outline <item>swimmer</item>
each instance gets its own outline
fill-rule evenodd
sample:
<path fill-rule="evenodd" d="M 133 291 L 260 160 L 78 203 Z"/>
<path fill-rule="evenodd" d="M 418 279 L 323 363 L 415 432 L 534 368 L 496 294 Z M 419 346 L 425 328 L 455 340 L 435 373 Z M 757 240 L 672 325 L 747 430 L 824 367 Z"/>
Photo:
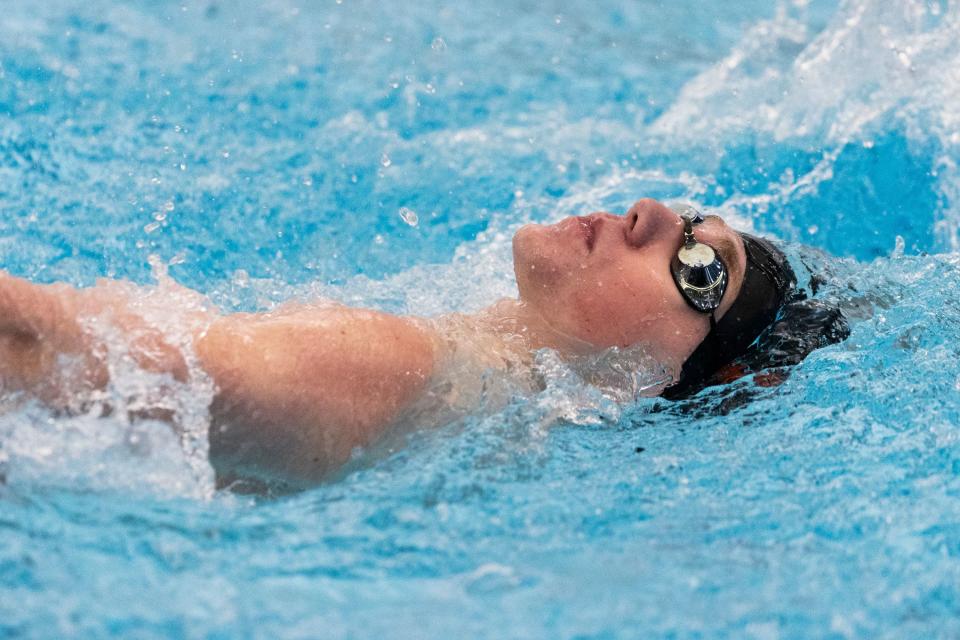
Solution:
<path fill-rule="evenodd" d="M 223 314 L 205 305 L 181 314 L 176 331 L 140 312 L 137 289 L 106 280 L 83 290 L 61 284 L 39 285 L 0 272 L 0 395 L 40 401 L 56 412 L 113 411 L 103 394 L 112 377 L 102 338 L 89 329 L 97 319 L 125 342 L 128 359 L 138 368 L 182 385 L 205 375 L 216 389 L 210 408 L 210 459 L 221 487 L 247 481 L 291 489 L 309 486 L 330 477 L 359 448 L 369 447 L 402 424 L 440 424 L 498 396 L 537 391 L 534 358 L 546 348 L 571 361 L 609 350 L 639 347 L 661 368 L 641 393 L 675 399 L 766 366 L 757 337 L 773 336 L 780 364 L 793 364 L 814 348 L 846 337 L 846 325 L 839 310 L 802 307 L 805 332 L 791 335 L 784 327 L 784 309 L 799 302 L 795 276 L 784 255 L 769 242 L 733 230 L 718 216 L 701 216 L 695 208 L 642 199 L 624 215 L 600 213 L 566 219 L 554 225 L 524 225 L 513 238 L 514 266 L 519 294 L 472 315 L 456 314 L 436 319 L 413 318 L 331 304 L 284 306 L 272 312 Z M 163 402 L 139 402 L 129 418 L 177 421 Z M 182 306 L 182 297 L 167 304 Z"/>

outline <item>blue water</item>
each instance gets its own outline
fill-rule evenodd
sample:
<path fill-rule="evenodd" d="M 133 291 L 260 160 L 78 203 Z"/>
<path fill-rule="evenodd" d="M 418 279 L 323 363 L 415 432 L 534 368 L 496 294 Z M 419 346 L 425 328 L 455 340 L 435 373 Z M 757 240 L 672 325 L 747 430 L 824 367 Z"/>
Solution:
<path fill-rule="evenodd" d="M 737 225 L 780 238 L 825 281 L 819 294 L 840 303 L 851 321 L 851 339 L 813 353 L 779 388 L 756 388 L 745 379 L 690 406 L 650 399 L 619 406 L 561 370 L 540 396 L 436 430 L 413 433 L 404 446 L 309 492 L 268 502 L 215 491 L 201 442 L 185 447 L 164 425 L 85 416 L 51 416 L 38 406 L 7 410 L 0 421 L 0 637 L 275 638 L 648 638 L 960 637 L 960 171 L 960 9 L 944 1 L 634 2 L 340 3 L 11 0 L 0 18 L 0 267 L 31 279 L 87 285 L 106 275 L 152 286 L 164 271 L 230 310 L 266 309 L 285 299 L 324 296 L 392 311 L 427 314 L 476 309 L 514 291 L 508 240 L 519 224 L 603 209 L 621 212 L 640 196 L 693 198 L 717 209 Z M 119 368 L 114 403 L 153 383 L 140 372 Z M 202 435 L 209 390 L 196 389 L 181 404 Z"/>

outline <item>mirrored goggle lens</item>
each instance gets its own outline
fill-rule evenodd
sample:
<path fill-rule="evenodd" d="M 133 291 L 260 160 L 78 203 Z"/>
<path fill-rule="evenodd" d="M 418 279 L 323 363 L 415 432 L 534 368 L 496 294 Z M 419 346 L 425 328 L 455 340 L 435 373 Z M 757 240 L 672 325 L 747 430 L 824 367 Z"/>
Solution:
<path fill-rule="evenodd" d="M 696 240 L 692 231 L 692 226 L 703 221 L 703 217 L 699 210 L 687 203 L 670 204 L 671 209 L 684 219 L 685 225 L 683 242 L 671 262 L 671 271 L 677 287 L 689 305 L 702 313 L 711 313 L 719 306 L 727 285 L 728 277 L 726 266 L 712 247 Z"/>

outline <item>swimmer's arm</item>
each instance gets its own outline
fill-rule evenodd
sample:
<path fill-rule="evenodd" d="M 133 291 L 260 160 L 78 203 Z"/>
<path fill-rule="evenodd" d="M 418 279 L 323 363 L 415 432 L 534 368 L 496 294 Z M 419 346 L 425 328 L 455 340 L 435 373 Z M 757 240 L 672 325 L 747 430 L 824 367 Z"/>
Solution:
<path fill-rule="evenodd" d="M 347 461 L 353 448 L 371 443 L 420 395 L 433 370 L 436 341 L 428 329 L 403 318 L 376 312 L 337 307 L 268 314 L 239 314 L 198 319 L 194 347 L 202 367 L 212 378 L 218 390 L 211 411 L 211 458 L 220 471 L 259 475 L 265 472 L 290 481 L 312 483 Z M 64 285 L 38 285 L 0 271 L 0 391 L 26 391 L 53 407 L 66 410 L 81 409 L 91 392 L 105 389 L 109 382 L 108 366 L 79 319 L 109 313 L 111 324 L 129 339 L 129 355 L 144 370 L 169 375 L 182 383 L 191 377 L 182 350 L 132 310 L 129 296 L 109 281 L 84 290 Z"/>
<path fill-rule="evenodd" d="M 39 285 L 0 271 L 0 333 L 25 339 L 41 339 L 45 337 L 67 338 L 71 344 L 80 338 L 79 330 L 73 317 L 73 300 L 77 291 L 67 285 L 58 284 L 50 285 Z"/>
<path fill-rule="evenodd" d="M 83 406 L 91 392 L 104 389 L 110 380 L 107 367 L 90 336 L 80 321 L 80 317 L 93 317 L 108 310 L 116 327 L 131 338 L 130 356 L 145 371 L 169 374 L 180 382 L 188 378 L 187 366 L 180 349 L 170 344 L 161 331 L 148 325 L 137 315 L 128 310 L 128 300 L 103 281 L 96 287 L 80 289 L 61 283 L 46 285 L 33 283 L 0 270 L 0 391 L 25 391 L 33 394 L 54 408 L 67 410 Z"/>
<path fill-rule="evenodd" d="M 219 391 L 212 410 L 211 459 L 222 475 L 271 475 L 289 482 L 315 483 L 348 460 L 354 448 L 370 444 L 421 394 L 433 370 L 435 343 L 430 330 L 408 319 L 373 311 L 336 307 L 277 314 L 237 314 L 217 319 L 195 343 L 201 366 L 211 375 Z"/>
<path fill-rule="evenodd" d="M 81 295 L 79 290 L 64 284 L 39 285 L 0 271 L 0 395 L 9 392 L 23 392 L 40 400 L 55 410 L 71 411 L 82 408 L 92 392 L 105 388 L 108 382 L 108 372 L 102 361 L 94 354 L 88 337 L 77 319 Z"/>

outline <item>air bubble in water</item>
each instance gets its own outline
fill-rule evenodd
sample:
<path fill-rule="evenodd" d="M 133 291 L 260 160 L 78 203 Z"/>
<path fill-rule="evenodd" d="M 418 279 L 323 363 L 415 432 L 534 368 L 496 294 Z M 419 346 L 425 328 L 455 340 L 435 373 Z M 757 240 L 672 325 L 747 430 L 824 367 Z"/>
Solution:
<path fill-rule="evenodd" d="M 387 153 L 383 153 L 381 157 L 380 162 L 383 167 L 387 167 L 391 166 L 392 162 L 392 161 L 388 154 Z"/>
<path fill-rule="evenodd" d="M 406 207 L 401 207 L 399 210 L 399 214 L 405 223 L 412 227 L 417 227 L 419 220 L 418 215 L 412 210 Z"/>
<path fill-rule="evenodd" d="M 447 45 L 443 38 L 438 36 L 432 41 L 431 46 L 432 50 L 439 52 L 446 51 Z"/>

